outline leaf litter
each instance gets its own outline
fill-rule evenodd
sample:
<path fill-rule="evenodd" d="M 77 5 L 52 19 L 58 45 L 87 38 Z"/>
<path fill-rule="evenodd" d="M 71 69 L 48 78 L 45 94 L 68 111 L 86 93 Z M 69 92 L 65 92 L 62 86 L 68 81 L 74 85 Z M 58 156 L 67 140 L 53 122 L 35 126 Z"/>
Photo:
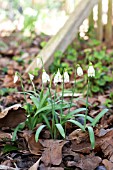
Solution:
<path fill-rule="evenodd" d="M 113 128 L 112 130 L 113 122 L 112 109 L 102 118 L 98 125 L 98 128 L 95 128 L 96 146 L 94 150 L 91 149 L 88 133 L 80 131 L 79 129 L 69 130 L 69 134 L 68 139 L 64 140 L 52 140 L 46 130 L 41 135 L 43 138 L 36 143 L 34 134 L 35 128 L 33 132 L 30 132 L 26 129 L 18 133 L 18 139 L 15 144 L 19 150 L 13 150 L 4 155 L 3 151 L 3 147 L 11 145 L 10 141 L 12 137 L 12 129 L 16 127 L 19 123 L 24 122 L 26 118 L 26 114 L 24 110 L 19 103 L 23 103 L 24 99 L 22 94 L 10 93 L 5 96 L 1 96 L 0 103 L 1 103 L 0 120 L 0 129 L 1 127 L 0 136 L 0 168 L 6 170 L 4 169 L 17 170 L 21 169 L 38 170 L 36 169 L 45 170 L 64 170 L 65 166 L 69 169 L 84 170 L 94 170 L 100 165 L 104 165 L 107 170 L 113 170 Z M 33 40 L 32 45 L 30 43 L 32 42 L 22 42 L 20 46 L 14 44 L 17 43 L 9 43 L 12 41 L 9 36 L 8 38 L 2 38 L 2 40 L 5 44 L 4 49 L 2 48 L 0 51 L 2 58 L 0 58 L 0 73 L 1 71 L 0 80 L 0 88 L 16 88 L 20 89 L 20 85 L 18 83 L 14 85 L 13 81 L 14 71 L 20 71 L 23 75 L 23 71 L 28 65 L 29 58 L 34 57 L 40 50 L 40 45 L 41 39 L 38 37 Z M 99 113 L 111 91 L 107 90 L 105 95 L 99 95 L 89 99 L 90 106 L 89 107 L 89 115 L 95 117 Z M 18 56 L 25 61 L 23 65 L 16 61 L 12 60 L 12 56 Z M 27 76 L 24 75 L 24 83 L 26 89 L 31 88 L 27 81 Z M 41 82 L 40 78 L 36 78 L 35 82 L 40 89 Z M 76 101 L 78 107 L 84 106 L 86 104 L 82 101 Z M 21 42 L 21 38 L 15 34 L 16 39 L 15 42 Z M 20 54 L 23 49 L 25 53 L 20 57 Z M 80 94 L 74 93 L 77 98 Z M 71 97 L 67 93 L 65 97 Z M 67 127 L 72 128 L 71 126 L 67 124 Z"/>

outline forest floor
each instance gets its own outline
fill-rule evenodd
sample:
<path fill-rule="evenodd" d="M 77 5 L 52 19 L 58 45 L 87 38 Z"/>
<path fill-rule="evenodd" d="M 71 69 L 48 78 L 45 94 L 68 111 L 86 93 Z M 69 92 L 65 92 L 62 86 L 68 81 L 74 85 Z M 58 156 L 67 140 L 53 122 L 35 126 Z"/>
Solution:
<path fill-rule="evenodd" d="M 89 98 L 88 115 L 93 118 L 97 116 L 103 109 L 108 108 L 108 112 L 101 118 L 98 124 L 94 127 L 95 139 L 96 141 L 94 150 L 91 147 L 88 132 L 84 132 L 76 126 L 68 124 L 66 126 L 67 130 L 66 139 L 59 139 L 55 140 L 51 139 L 50 134 L 47 129 L 42 131 L 38 142 L 35 141 L 35 132 L 37 128 L 36 126 L 33 131 L 27 129 L 26 127 L 22 130 L 17 133 L 16 141 L 11 141 L 14 130 L 18 124 L 26 120 L 26 110 L 22 107 L 24 103 L 24 98 L 23 94 L 17 92 L 22 90 L 21 87 L 20 82 L 14 83 L 13 81 L 16 70 L 21 74 L 24 80 L 24 86 L 26 90 L 32 90 L 32 86 L 28 80 L 29 76 L 26 74 L 24 74 L 26 69 L 31 61 L 39 52 L 42 48 L 41 42 L 48 41 L 50 37 L 44 35 L 38 36 L 32 39 L 26 39 L 19 33 L 14 32 L 11 36 L 5 37 L 0 37 L 0 130 L 0 169 L 19 170 L 38 170 L 36 169 L 45 170 L 62 170 L 66 169 L 73 170 L 113 170 L 113 92 L 113 81 L 106 81 L 104 85 L 99 88 L 104 90 L 102 91 L 100 90 Z M 80 91 L 77 95 L 73 101 L 77 106 L 72 107 L 71 111 L 82 107 L 86 107 L 86 103 L 84 101 L 86 97 Z M 41 73 L 35 76 L 34 82 L 36 89 L 40 91 L 42 86 L 41 79 Z M 113 70 L 112 63 L 113 65 L 113 60 L 107 63 L 104 60 L 104 64 L 109 68 L 108 73 L 108 77 L 113 77 Z M 74 73 L 72 72 L 71 80 L 66 86 L 67 89 L 71 87 L 74 84 L 72 82 Z M 68 64 L 72 65 L 73 61 L 71 61 L 65 57 L 64 57 L 61 62 L 70 63 Z M 106 53 L 112 56 L 113 52 L 112 52 L 111 48 L 107 48 Z M 101 52 L 101 47 L 97 45 L 96 50 Z M 78 58 L 82 60 L 85 56 L 81 54 Z M 81 48 L 82 50 L 86 48 L 85 43 Z M 80 95 L 83 100 L 77 100 Z M 70 96 L 67 96 L 66 100 L 69 100 Z M 27 101 L 31 102 L 28 96 Z M 64 113 L 68 112 L 65 108 Z M 58 90 L 59 91 L 61 90 L 60 86 Z M 79 121 L 85 121 L 83 120 L 78 120 Z M 100 84 L 102 83 L 100 79 Z"/>

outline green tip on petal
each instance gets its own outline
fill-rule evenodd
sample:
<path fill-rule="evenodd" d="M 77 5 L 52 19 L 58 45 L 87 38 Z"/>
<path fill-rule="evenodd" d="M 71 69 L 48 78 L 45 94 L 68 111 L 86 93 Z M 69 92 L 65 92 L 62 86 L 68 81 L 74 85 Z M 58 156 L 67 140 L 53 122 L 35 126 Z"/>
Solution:
<path fill-rule="evenodd" d="M 57 72 L 60 72 L 59 67 Z"/>
<path fill-rule="evenodd" d="M 15 75 L 18 76 L 18 72 L 16 70 Z"/>
<path fill-rule="evenodd" d="M 67 72 L 67 69 L 65 67 L 64 72 Z"/>
<path fill-rule="evenodd" d="M 90 61 L 89 66 L 92 66 L 92 62 L 91 63 Z"/>
<path fill-rule="evenodd" d="M 81 66 L 79 65 L 78 63 L 76 66 L 77 68 Z"/>
<path fill-rule="evenodd" d="M 43 69 L 42 72 L 45 72 L 45 69 Z"/>

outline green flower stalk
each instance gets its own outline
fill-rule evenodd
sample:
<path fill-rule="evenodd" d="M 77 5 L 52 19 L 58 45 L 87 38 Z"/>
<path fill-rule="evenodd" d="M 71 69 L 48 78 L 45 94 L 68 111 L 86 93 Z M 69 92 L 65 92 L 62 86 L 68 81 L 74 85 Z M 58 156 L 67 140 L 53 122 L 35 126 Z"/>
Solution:
<path fill-rule="evenodd" d="M 72 90 L 72 95 L 69 109 L 68 113 L 69 113 L 72 106 L 72 104 L 74 96 L 76 84 L 76 73 L 78 76 L 82 76 L 83 75 L 83 71 L 79 64 L 77 64 L 77 69 L 75 74 L 74 75 L 74 86 Z"/>
<path fill-rule="evenodd" d="M 22 90 L 24 94 L 24 98 L 26 102 L 27 105 L 27 100 L 24 87 L 21 74 L 19 72 L 15 72 L 14 81 L 15 84 L 18 80 L 20 77 L 20 79 Z"/>
<path fill-rule="evenodd" d="M 87 90 L 86 103 L 86 109 L 84 122 L 84 128 L 86 128 L 86 124 L 88 112 L 88 100 L 90 87 L 90 82 L 88 78 L 88 85 Z"/>
<path fill-rule="evenodd" d="M 36 96 L 36 91 L 35 86 L 33 82 L 34 76 L 33 75 L 29 73 L 29 77 L 34 90 Z"/>
<path fill-rule="evenodd" d="M 86 104 L 86 110 L 84 124 L 84 128 L 86 128 L 86 124 L 88 112 L 88 100 L 90 87 L 90 77 L 94 77 L 95 75 L 95 70 L 91 62 L 90 63 L 88 69 L 88 84 L 87 91 Z"/>

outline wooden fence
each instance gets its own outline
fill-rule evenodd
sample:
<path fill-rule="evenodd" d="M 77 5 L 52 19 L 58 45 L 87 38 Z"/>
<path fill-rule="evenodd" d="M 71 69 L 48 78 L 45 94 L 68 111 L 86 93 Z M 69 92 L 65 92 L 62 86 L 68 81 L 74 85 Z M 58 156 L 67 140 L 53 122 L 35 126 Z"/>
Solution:
<path fill-rule="evenodd" d="M 95 32 L 96 30 L 97 39 L 101 41 L 104 41 L 108 44 L 106 45 L 110 45 L 111 42 L 113 37 L 113 22 L 112 24 L 113 20 L 112 5 L 112 0 L 107 0 L 105 1 L 107 2 L 108 2 L 106 7 L 107 11 L 108 12 L 104 13 L 103 8 L 103 2 L 104 4 L 105 0 L 99 0 L 98 7 L 98 17 L 97 21 L 95 21 L 97 23 L 94 23 L 94 16 L 94 12 L 91 13 L 89 21 L 89 26 L 96 24 L 95 25 L 97 26 L 94 26 Z"/>
<path fill-rule="evenodd" d="M 96 33 L 96 36 L 98 40 L 106 42 L 107 45 L 109 46 L 111 43 L 113 36 L 113 14 L 112 10 L 113 0 L 99 0 L 96 10 L 94 6 L 94 8 L 91 13 L 88 19 L 89 22 L 88 26 L 89 26 L 93 27 Z M 77 6 L 76 5 L 75 3 L 81 1 L 79 0 L 80 1 L 72 0 L 65 0 L 66 6 L 66 11 L 67 13 L 71 13 L 73 10 L 73 6 Z M 97 17 L 95 21 L 95 17 L 94 17 L 97 13 Z"/>

